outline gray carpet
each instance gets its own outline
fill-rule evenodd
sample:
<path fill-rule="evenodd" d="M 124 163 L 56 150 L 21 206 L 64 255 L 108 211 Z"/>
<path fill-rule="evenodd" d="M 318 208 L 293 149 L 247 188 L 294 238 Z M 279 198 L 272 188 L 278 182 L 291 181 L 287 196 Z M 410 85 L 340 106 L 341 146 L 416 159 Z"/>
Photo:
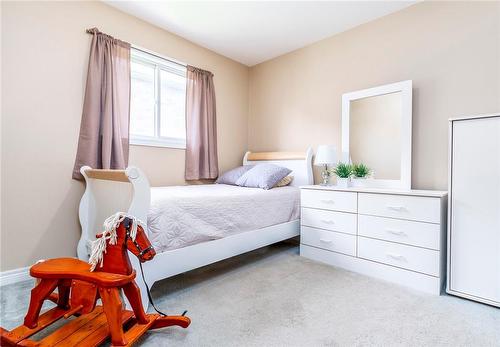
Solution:
<path fill-rule="evenodd" d="M 155 284 L 153 294 L 158 307 L 172 314 L 188 309 L 193 324 L 187 329 L 169 328 L 150 332 L 141 339 L 138 345 L 147 346 L 389 346 L 500 346 L 500 309 L 450 296 L 433 296 L 414 291 L 392 284 L 314 262 L 298 256 L 298 246 L 281 243 L 180 275 Z M 2 287 L 1 296 L 1 326 L 11 328 L 21 323 L 27 307 L 32 282 Z"/>

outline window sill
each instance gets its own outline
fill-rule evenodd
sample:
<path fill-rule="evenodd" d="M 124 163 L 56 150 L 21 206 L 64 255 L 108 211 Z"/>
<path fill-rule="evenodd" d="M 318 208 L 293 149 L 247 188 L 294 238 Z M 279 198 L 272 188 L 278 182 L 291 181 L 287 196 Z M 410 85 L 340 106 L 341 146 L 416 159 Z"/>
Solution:
<path fill-rule="evenodd" d="M 178 139 L 164 139 L 150 138 L 146 138 L 130 137 L 130 145 L 141 146 L 157 147 L 166 148 L 181 149 L 186 150 L 186 142 Z"/>

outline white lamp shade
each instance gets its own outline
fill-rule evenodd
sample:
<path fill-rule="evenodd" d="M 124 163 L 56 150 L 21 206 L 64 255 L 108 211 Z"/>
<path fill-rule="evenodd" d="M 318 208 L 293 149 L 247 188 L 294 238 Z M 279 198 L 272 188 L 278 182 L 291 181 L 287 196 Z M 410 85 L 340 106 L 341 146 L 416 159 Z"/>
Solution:
<path fill-rule="evenodd" d="M 337 162 L 337 158 L 336 147 L 332 145 L 319 145 L 315 156 L 314 165 L 319 165 L 317 166 L 323 165 L 336 164 Z"/>

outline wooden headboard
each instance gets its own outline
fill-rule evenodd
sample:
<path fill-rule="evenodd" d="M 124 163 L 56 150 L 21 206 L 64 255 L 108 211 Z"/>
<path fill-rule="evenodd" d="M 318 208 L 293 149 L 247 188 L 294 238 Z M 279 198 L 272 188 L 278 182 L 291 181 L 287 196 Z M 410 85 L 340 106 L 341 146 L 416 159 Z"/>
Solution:
<path fill-rule="evenodd" d="M 294 178 L 291 184 L 293 186 L 309 185 L 313 183 L 312 158 L 313 152 L 312 148 L 308 148 L 305 152 L 253 152 L 247 151 L 243 159 L 243 165 L 252 165 L 261 162 L 265 162 L 274 164 L 292 169 L 292 174 Z"/>

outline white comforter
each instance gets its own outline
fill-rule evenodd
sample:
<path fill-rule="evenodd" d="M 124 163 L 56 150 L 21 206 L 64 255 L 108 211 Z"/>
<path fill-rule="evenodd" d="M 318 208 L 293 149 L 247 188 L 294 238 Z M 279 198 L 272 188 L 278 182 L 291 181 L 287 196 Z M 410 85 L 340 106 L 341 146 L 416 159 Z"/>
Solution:
<path fill-rule="evenodd" d="M 289 186 L 267 190 L 226 185 L 222 184 L 161 187 L 151 188 L 151 206 L 148 215 L 148 227 L 151 241 L 157 252 L 175 249 L 210 240 L 222 238 L 227 236 L 294 220 L 299 218 L 300 193 L 298 188 Z"/>

